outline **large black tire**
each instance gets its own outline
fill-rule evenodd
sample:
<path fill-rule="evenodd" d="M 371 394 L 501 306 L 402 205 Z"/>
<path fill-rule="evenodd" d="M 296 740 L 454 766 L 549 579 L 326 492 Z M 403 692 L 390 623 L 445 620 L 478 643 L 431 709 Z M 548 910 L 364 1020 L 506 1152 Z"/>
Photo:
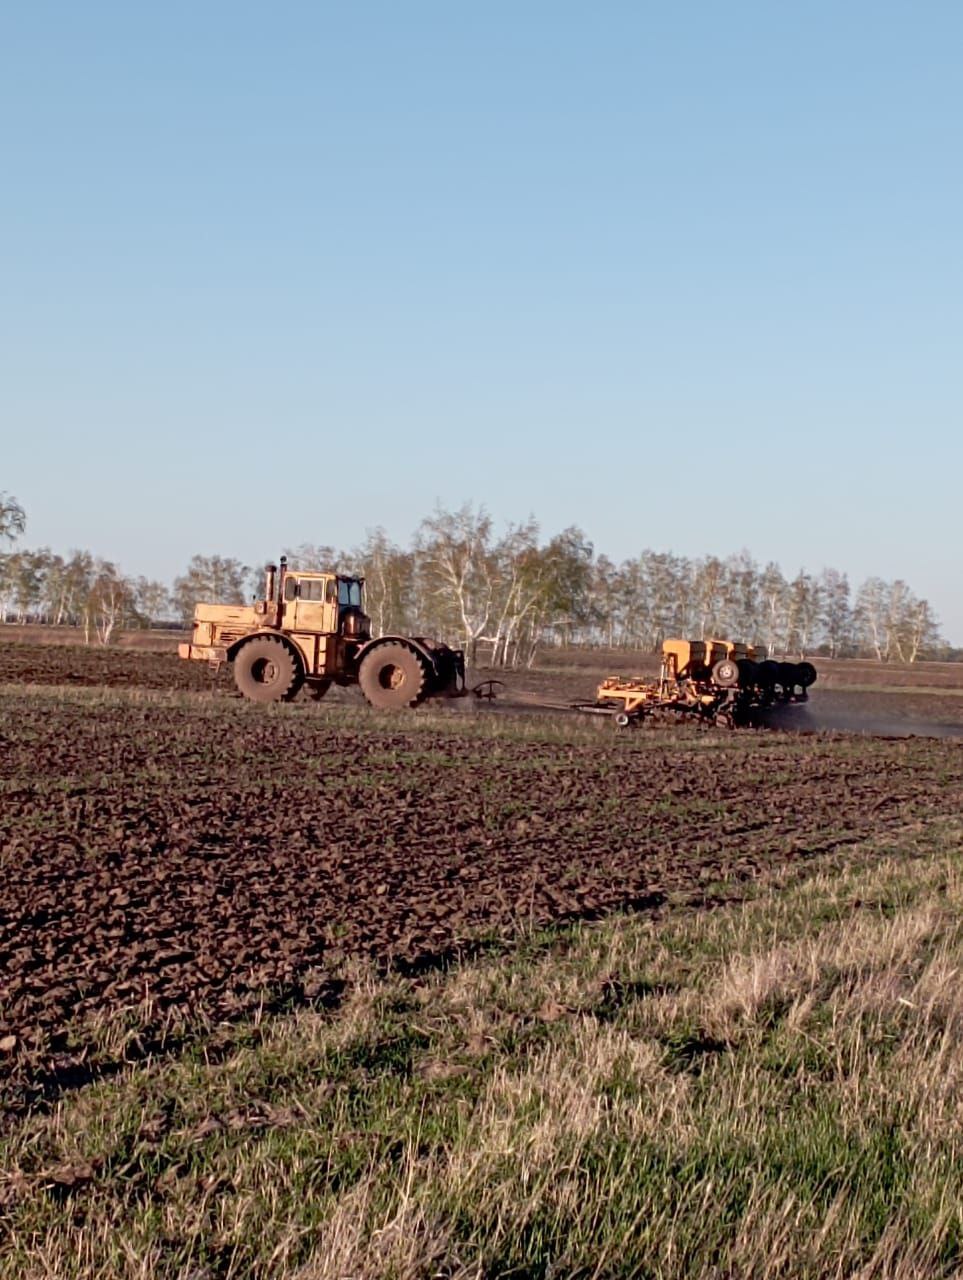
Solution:
<path fill-rule="evenodd" d="M 739 687 L 744 690 L 753 688 L 757 682 L 757 664 L 753 659 L 744 658 L 736 660 L 739 672 Z"/>
<path fill-rule="evenodd" d="M 779 664 L 768 658 L 757 665 L 756 674 L 756 685 L 765 692 L 770 693 L 774 690 L 775 685 L 778 681 L 779 671 Z"/>
<path fill-rule="evenodd" d="M 793 697 L 797 681 L 797 673 L 796 664 L 788 662 L 780 662 L 778 668 L 777 683 L 782 687 L 784 700 L 789 701 Z"/>
<path fill-rule="evenodd" d="M 283 641 L 274 637 L 260 637 L 246 642 L 238 652 L 234 660 L 234 677 L 236 686 L 241 694 L 252 701 L 263 703 L 291 700 L 297 693 L 303 680 L 303 670 L 297 658 Z"/>
<path fill-rule="evenodd" d="M 740 674 L 738 664 L 733 660 L 727 658 L 717 662 L 712 669 L 712 680 L 715 685 L 725 688 L 731 688 L 738 685 Z"/>
<path fill-rule="evenodd" d="M 817 672 L 815 667 L 809 662 L 803 661 L 796 665 L 796 676 L 797 684 L 804 690 L 811 686 L 817 680 Z"/>
<path fill-rule="evenodd" d="M 359 670 L 359 685 L 364 696 L 371 706 L 381 709 L 397 709 L 417 706 L 428 694 L 428 672 L 421 656 L 413 648 L 398 642 L 388 642 L 372 649 L 363 657 Z"/>

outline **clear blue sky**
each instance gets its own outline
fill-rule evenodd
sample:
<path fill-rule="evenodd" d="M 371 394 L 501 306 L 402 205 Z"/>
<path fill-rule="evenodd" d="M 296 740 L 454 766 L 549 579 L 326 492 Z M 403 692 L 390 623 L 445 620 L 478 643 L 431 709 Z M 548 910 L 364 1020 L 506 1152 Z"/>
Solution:
<path fill-rule="evenodd" d="M 648 546 L 690 554 L 748 550 L 794 574 L 800 566 L 904 578 L 935 605 L 950 639 L 963 644 L 963 74 L 963 4 L 873 0 L 668 4 L 527 0 L 341 3 L 10 3 L 0 7 L 0 480 L 28 509 L 28 544 L 89 548 L 131 571 L 170 579 L 194 552 L 233 554 L 255 563 L 300 540 L 352 545 L 378 523 L 403 542 L 435 502 L 483 501 L 498 520 L 538 515 L 546 534 L 576 522 L 605 553 L 620 559 Z"/>

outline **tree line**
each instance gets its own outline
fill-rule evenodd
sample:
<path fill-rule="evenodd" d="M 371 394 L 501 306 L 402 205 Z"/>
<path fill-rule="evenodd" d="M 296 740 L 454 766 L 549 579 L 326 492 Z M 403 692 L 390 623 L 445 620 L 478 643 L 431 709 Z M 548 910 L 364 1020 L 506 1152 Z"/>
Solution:
<path fill-rule="evenodd" d="M 347 550 L 307 543 L 285 550 L 291 568 L 336 570 L 366 577 L 366 607 L 375 633 L 431 634 L 464 647 L 472 660 L 495 665 L 530 665 L 541 647 L 565 644 L 657 650 L 667 635 L 745 639 L 770 656 L 820 654 L 913 662 L 922 657 L 951 656 L 929 602 L 917 596 L 905 581 L 871 577 L 853 590 L 845 573 L 833 568 L 787 576 L 775 562 L 760 563 L 747 553 L 687 557 L 648 549 L 618 564 L 596 550 L 575 525 L 545 540 L 534 518 L 498 531 L 485 509 L 467 505 L 452 511 L 440 507 L 422 521 L 408 547 L 393 542 L 381 528 L 370 532 L 360 546 Z M 27 527 L 23 508 L 7 494 L 0 494 L 0 540 L 11 548 L 0 554 L 0 622 L 33 622 L 81 627 L 85 639 L 109 643 L 117 629 L 189 622 L 198 600 L 240 604 L 262 591 L 262 572 L 230 557 L 198 554 L 171 584 L 126 575 L 112 562 L 78 550 L 62 556 L 46 548 L 27 550 L 15 545 Z"/>

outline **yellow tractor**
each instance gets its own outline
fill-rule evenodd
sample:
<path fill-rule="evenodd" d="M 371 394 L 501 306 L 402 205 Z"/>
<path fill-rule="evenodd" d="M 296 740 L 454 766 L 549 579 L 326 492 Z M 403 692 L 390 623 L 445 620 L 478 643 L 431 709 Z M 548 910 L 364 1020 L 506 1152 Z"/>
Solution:
<path fill-rule="evenodd" d="M 459 696 L 465 692 L 464 652 L 424 637 L 388 635 L 372 639 L 369 619 L 363 610 L 364 579 L 330 572 L 305 572 L 289 570 L 284 556 L 279 566 L 266 566 L 264 596 L 247 606 L 200 603 L 195 608 L 191 642 L 179 645 L 180 658 L 206 661 L 216 669 L 226 662 L 232 663 L 235 685 L 246 698 L 263 703 L 292 700 L 305 684 L 320 699 L 332 685 L 358 685 L 367 701 L 377 708 L 414 707 L 430 696 Z"/>

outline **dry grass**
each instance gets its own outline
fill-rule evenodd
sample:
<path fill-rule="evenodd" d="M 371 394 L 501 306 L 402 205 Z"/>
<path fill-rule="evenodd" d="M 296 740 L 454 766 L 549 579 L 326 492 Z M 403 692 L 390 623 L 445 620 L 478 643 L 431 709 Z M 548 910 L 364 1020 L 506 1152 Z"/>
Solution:
<path fill-rule="evenodd" d="M 53 1114 L 32 1117 L 5 1139 L 0 1187 L 0 1276 L 34 1279 L 276 1277 L 293 1280 L 459 1277 L 906 1277 L 959 1275 L 963 1266 L 963 828 L 943 823 L 889 848 L 860 850 L 851 867 L 796 881 L 740 906 L 699 914 L 682 910 L 529 938 L 516 951 L 416 982 L 353 971 L 347 1003 L 333 1016 L 310 1010 L 236 1031 L 176 1061 L 143 1065 L 66 1099 Z"/>

